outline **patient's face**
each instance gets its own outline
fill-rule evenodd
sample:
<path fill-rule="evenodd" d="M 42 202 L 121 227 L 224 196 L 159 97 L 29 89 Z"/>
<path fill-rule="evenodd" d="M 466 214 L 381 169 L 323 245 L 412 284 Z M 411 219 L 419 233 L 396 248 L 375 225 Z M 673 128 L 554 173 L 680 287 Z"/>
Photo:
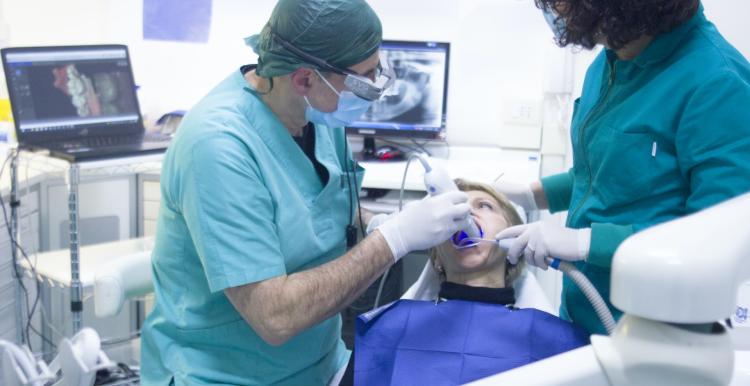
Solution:
<path fill-rule="evenodd" d="M 505 266 L 505 252 L 499 249 L 494 243 L 479 243 L 476 247 L 461 249 L 456 249 L 450 240 L 438 246 L 438 261 L 444 268 L 449 280 L 452 274 L 477 273 L 483 271 L 493 272 L 497 270 L 503 275 Z M 482 191 L 467 191 L 472 214 L 476 222 L 482 229 L 486 239 L 491 239 L 500 231 L 508 227 L 508 223 L 503 214 L 503 210 L 499 203 L 490 195 Z"/>

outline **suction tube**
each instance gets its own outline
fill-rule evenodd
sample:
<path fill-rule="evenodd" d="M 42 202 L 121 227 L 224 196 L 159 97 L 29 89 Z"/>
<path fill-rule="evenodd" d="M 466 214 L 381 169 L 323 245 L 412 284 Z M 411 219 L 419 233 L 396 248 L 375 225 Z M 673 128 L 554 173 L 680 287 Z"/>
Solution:
<path fill-rule="evenodd" d="M 597 315 L 604 326 L 608 334 L 612 333 L 616 325 L 614 318 L 605 302 L 591 282 L 587 279 L 585 275 L 576 268 L 572 263 L 555 258 L 546 258 L 551 267 L 565 273 L 578 287 L 583 293 L 592 305 Z M 469 241 L 494 243 L 498 245 L 500 249 L 507 251 L 511 248 L 514 239 L 504 239 L 500 240 L 488 239 L 472 239 Z"/>
<path fill-rule="evenodd" d="M 563 272 L 577 285 L 592 305 L 597 315 L 602 322 L 608 334 L 612 334 L 616 325 L 613 316 L 605 302 L 593 285 L 572 263 L 554 258 L 547 260 L 551 262 L 550 266 Z"/>

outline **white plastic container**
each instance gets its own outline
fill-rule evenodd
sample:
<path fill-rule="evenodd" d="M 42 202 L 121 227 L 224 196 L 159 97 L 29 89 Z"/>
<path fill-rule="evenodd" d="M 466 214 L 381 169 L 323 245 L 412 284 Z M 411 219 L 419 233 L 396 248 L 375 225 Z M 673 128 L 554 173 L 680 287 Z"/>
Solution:
<path fill-rule="evenodd" d="M 737 306 L 731 318 L 731 322 L 733 327 L 732 334 L 735 347 L 738 350 L 750 350 L 750 281 L 742 284 L 739 288 L 737 302 Z"/>

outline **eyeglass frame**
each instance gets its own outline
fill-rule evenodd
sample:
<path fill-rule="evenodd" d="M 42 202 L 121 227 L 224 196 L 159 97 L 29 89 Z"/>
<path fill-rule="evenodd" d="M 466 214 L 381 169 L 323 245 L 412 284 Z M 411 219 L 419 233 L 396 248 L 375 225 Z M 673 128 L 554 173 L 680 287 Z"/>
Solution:
<path fill-rule="evenodd" d="M 369 101 L 374 101 L 380 98 L 385 92 L 394 82 L 396 78 L 395 71 L 387 65 L 384 59 L 381 57 L 377 67 L 377 73 L 375 82 L 351 70 L 341 68 L 333 65 L 322 59 L 307 53 L 293 45 L 292 43 L 283 38 L 272 30 L 270 30 L 272 37 L 285 48 L 310 64 L 318 66 L 321 70 L 333 72 L 345 76 L 344 85 L 353 93 L 359 97 Z M 377 84 L 382 78 L 386 78 L 382 85 Z"/>

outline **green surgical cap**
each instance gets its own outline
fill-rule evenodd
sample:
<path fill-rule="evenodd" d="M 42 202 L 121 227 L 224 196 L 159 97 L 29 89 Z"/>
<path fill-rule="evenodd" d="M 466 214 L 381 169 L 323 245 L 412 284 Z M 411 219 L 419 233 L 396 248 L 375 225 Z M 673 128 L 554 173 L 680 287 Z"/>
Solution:
<path fill-rule="evenodd" d="M 256 72 L 260 76 L 268 78 L 288 74 L 303 66 L 315 66 L 303 60 L 272 39 L 271 30 L 304 52 L 324 60 L 337 67 L 346 68 L 365 60 L 377 51 L 382 41 L 382 27 L 378 17 L 365 0 L 280 0 L 274 9 L 269 20 L 259 35 L 254 35 L 245 39 L 246 44 L 250 46 L 259 57 Z"/>

